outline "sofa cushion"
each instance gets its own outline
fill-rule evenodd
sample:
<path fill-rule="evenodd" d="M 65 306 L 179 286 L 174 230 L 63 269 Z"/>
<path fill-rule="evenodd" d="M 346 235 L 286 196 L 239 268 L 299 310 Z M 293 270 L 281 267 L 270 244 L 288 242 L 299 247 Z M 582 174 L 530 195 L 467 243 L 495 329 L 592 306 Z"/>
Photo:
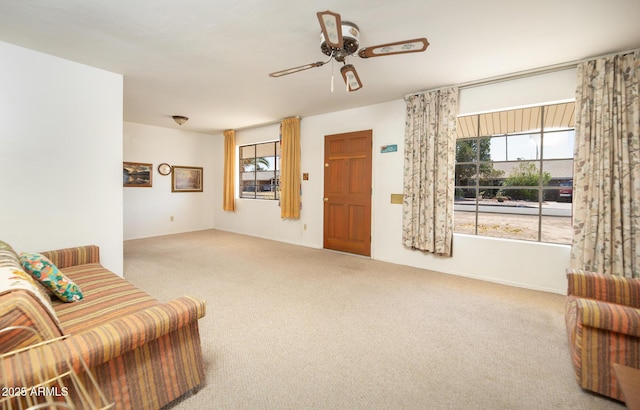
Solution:
<path fill-rule="evenodd" d="M 23 268 L 57 297 L 64 302 L 74 302 L 82 299 L 83 295 L 77 284 L 75 283 L 64 274 L 45 256 L 37 253 L 23 253 L 20 254 L 19 258 Z"/>
<path fill-rule="evenodd" d="M 90 328 L 127 315 L 159 304 L 158 301 L 129 282 L 105 268 L 99 262 L 67 267 L 61 270 L 83 289 L 84 299 L 74 303 L 66 303 L 59 301 L 52 302 L 64 330 L 66 334 L 75 334 L 86 330 Z"/>

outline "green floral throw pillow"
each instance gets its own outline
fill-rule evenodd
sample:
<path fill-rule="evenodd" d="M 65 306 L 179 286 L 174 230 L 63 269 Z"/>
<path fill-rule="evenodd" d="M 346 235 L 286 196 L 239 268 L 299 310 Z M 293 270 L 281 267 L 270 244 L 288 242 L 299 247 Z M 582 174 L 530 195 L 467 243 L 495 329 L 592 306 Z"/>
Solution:
<path fill-rule="evenodd" d="M 19 258 L 23 268 L 61 300 L 67 302 L 74 302 L 82 299 L 83 295 L 78 285 L 61 272 L 50 260 L 41 254 L 31 253 L 21 253 Z"/>

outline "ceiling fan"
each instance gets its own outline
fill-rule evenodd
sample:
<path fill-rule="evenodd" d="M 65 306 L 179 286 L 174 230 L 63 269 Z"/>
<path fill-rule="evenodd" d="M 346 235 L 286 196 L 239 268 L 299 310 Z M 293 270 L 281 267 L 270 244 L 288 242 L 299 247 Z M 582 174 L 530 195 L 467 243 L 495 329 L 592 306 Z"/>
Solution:
<path fill-rule="evenodd" d="M 357 25 L 351 22 L 341 20 L 341 15 L 328 10 L 316 13 L 321 27 L 321 51 L 330 58 L 325 61 L 321 61 L 270 73 L 270 77 L 279 77 L 317 67 L 323 66 L 334 59 L 343 64 L 340 71 L 349 92 L 362 88 L 362 83 L 353 65 L 347 63 L 347 58 L 351 56 L 358 51 L 357 55 L 362 58 L 366 58 L 425 51 L 429 44 L 426 38 L 420 38 L 383 44 L 359 49 L 359 29 Z"/>

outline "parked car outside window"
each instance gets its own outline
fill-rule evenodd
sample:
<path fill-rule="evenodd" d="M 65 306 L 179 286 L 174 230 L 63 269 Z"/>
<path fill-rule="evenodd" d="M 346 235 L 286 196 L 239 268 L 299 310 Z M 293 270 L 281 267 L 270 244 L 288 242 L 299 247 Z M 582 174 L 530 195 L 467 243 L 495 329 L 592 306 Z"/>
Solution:
<path fill-rule="evenodd" d="M 559 195 L 559 200 L 562 201 L 572 202 L 572 181 L 565 181 L 567 182 L 563 182 L 560 184 Z"/>

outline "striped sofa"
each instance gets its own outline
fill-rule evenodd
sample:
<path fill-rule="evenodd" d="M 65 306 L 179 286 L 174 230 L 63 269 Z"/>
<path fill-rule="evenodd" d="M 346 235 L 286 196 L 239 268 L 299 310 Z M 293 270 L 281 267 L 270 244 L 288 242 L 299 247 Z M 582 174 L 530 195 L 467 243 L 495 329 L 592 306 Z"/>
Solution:
<path fill-rule="evenodd" d="M 565 310 L 565 316 L 570 352 L 576 378 L 580 387 L 619 400 L 624 399 L 612 365 L 616 363 L 635 368 L 640 368 L 640 279 L 632 279 L 614 275 L 605 275 L 577 269 L 567 269 L 568 293 Z"/>
<path fill-rule="evenodd" d="M 6 356 L 0 363 L 0 372 L 4 386 L 20 386 L 30 382 L 29 376 L 18 375 L 18 369 L 29 369 L 35 373 L 62 367 L 62 357 L 71 358 L 72 367 L 79 372 L 82 370 L 79 357 L 83 358 L 107 400 L 114 403 L 117 409 L 158 409 L 186 394 L 194 391 L 204 382 L 204 370 L 198 324 L 198 320 L 206 314 L 204 301 L 188 296 L 179 297 L 166 303 L 161 303 L 117 275 L 104 268 L 99 262 L 99 247 L 91 245 L 42 253 L 82 289 L 84 299 L 70 303 L 51 301 L 56 317 L 52 317 L 33 296 L 22 290 L 0 293 L 0 325 L 27 325 L 37 330 L 43 339 L 67 335 L 57 346 L 64 354 L 43 351 L 52 347 L 46 345 L 30 349 L 24 354 Z M 14 349 L 32 342 L 28 336 L 21 337 L 17 328 L 9 340 L 0 338 L 0 349 L 10 347 Z M 46 363 L 36 363 L 32 357 L 49 357 Z M 98 393 L 94 393 L 96 403 L 100 403 Z M 33 352 L 38 349 L 43 350 L 39 356 Z M 89 383 L 88 375 L 80 373 Z"/>

